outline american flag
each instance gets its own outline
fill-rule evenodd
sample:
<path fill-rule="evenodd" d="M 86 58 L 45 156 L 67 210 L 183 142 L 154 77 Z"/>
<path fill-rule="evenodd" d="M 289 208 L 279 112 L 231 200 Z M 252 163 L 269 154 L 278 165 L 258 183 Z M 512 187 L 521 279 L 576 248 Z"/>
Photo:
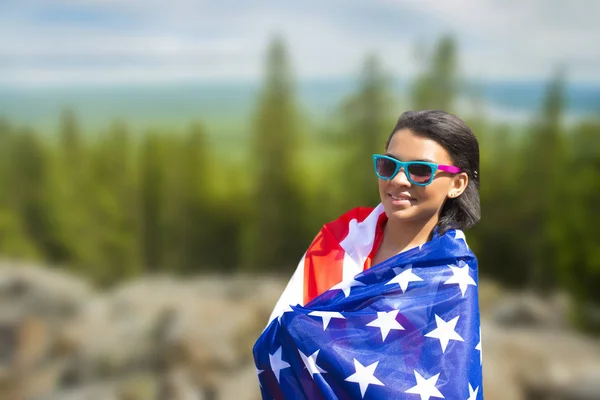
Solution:
<path fill-rule="evenodd" d="M 269 323 L 255 344 L 253 352 L 263 399 L 405 399 L 426 400 L 438 398 L 468 400 L 483 399 L 481 335 L 477 285 L 478 279 L 477 261 L 461 230 L 450 230 L 442 235 L 435 233 L 431 241 L 397 255 L 381 263 L 364 270 L 385 219 L 381 204 L 374 209 L 358 208 L 324 226 L 308 249 L 274 309 Z"/>

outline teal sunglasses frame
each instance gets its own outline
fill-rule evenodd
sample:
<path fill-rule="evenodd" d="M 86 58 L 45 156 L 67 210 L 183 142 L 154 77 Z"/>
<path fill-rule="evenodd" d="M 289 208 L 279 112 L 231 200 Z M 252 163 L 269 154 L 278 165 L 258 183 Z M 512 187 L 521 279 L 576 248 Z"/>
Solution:
<path fill-rule="evenodd" d="M 396 176 L 401 168 L 404 168 L 404 173 L 410 183 L 419 186 L 426 186 L 432 183 L 435 173 L 439 170 L 455 174 L 461 172 L 460 168 L 454 166 L 438 164 L 430 162 L 420 161 L 415 161 L 403 162 L 389 156 L 378 154 L 372 154 L 375 172 L 378 177 L 383 180 L 391 180 Z M 409 165 L 425 165 L 430 167 L 432 171 L 430 179 L 425 182 L 416 182 L 412 180 L 408 171 Z M 377 166 L 378 159 L 385 159 L 394 162 L 396 166 L 394 173 L 388 177 L 381 176 L 378 171 Z"/>

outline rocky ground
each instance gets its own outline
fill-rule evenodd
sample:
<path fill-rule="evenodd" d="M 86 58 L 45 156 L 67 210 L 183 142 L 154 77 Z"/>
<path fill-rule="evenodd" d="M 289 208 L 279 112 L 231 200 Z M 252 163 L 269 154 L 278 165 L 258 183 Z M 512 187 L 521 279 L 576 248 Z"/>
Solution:
<path fill-rule="evenodd" d="M 86 282 L 60 271 L 0 262 L 0 399 L 13 400 L 251 400 L 260 398 L 251 349 L 285 283 L 280 279 L 264 277 L 258 278 L 205 276 L 186 279 L 163 277 L 144 278 L 107 291 L 96 291 Z M 509 294 L 486 282 L 481 282 L 480 289 L 483 323 L 484 387 L 486 400 L 577 400 L 600 399 L 600 340 L 575 333 L 565 321 L 566 302 L 558 298 L 542 300 L 527 294 Z"/>

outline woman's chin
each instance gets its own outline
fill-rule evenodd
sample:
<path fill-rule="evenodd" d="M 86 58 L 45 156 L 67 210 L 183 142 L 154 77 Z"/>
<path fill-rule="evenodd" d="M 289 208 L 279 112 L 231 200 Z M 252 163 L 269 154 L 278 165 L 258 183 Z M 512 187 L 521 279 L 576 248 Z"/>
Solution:
<path fill-rule="evenodd" d="M 400 213 L 404 214 L 408 213 L 412 213 L 415 208 L 417 204 L 417 201 L 412 199 L 395 199 L 388 196 L 383 203 L 385 208 L 388 213 Z"/>
<path fill-rule="evenodd" d="M 391 204 L 387 203 L 389 204 L 384 204 L 385 211 L 389 219 L 409 220 L 415 218 L 415 209 L 416 207 L 412 204 L 403 204 L 401 205 Z"/>

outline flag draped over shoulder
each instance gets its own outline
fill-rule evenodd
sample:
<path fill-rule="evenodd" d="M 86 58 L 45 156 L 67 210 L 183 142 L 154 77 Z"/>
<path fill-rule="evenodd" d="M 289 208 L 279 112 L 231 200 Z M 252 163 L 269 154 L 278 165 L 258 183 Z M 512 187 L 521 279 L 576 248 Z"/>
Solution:
<path fill-rule="evenodd" d="M 305 254 L 274 310 L 268 325 L 255 344 L 253 351 L 263 399 L 405 399 L 426 400 L 438 398 L 472 400 L 483 399 L 481 346 L 477 283 L 478 277 L 476 257 L 468 247 L 462 230 L 451 230 L 442 235 L 434 234 L 433 239 L 420 247 L 406 251 L 363 271 L 363 266 L 373 247 L 383 209 L 381 205 L 374 209 L 356 209 L 323 227 Z"/>

